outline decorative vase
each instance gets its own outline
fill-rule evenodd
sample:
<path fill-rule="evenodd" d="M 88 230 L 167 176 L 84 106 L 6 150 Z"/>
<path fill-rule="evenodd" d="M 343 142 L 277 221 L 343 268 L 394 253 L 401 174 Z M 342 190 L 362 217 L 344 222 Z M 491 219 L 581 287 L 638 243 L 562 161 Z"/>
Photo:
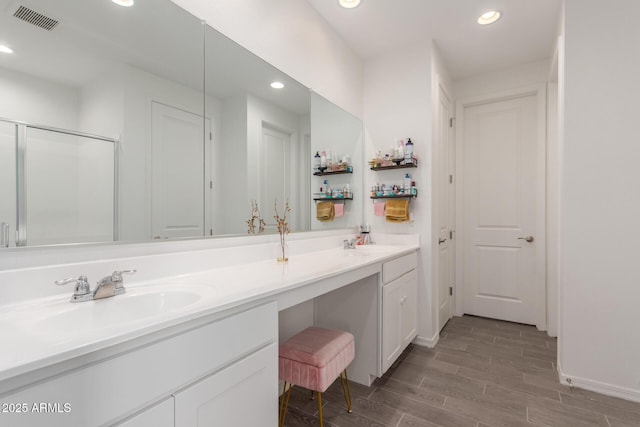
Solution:
<path fill-rule="evenodd" d="M 288 261 L 288 254 L 289 252 L 287 243 L 283 242 L 280 242 L 278 246 L 278 255 L 277 262 L 282 263 L 287 263 Z"/>

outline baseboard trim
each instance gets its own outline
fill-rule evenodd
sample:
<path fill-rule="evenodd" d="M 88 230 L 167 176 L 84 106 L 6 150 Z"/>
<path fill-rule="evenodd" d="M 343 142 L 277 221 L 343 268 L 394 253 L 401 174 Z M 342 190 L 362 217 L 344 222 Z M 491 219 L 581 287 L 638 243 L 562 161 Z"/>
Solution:
<path fill-rule="evenodd" d="M 563 372 L 561 366 L 558 366 L 558 370 L 560 381 L 562 384 L 587 390 L 614 397 L 636 402 L 640 402 L 640 390 L 627 388 L 580 377 L 569 375 Z"/>
<path fill-rule="evenodd" d="M 412 342 L 413 344 L 424 347 L 433 348 L 437 343 L 439 339 L 439 333 L 436 333 L 432 338 L 422 337 L 424 336 L 417 335 Z"/>

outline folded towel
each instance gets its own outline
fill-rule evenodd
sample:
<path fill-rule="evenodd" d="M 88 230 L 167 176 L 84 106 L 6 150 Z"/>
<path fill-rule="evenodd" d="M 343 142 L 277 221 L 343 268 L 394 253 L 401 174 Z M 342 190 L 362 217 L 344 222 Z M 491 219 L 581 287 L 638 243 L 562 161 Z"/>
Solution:
<path fill-rule="evenodd" d="M 385 203 L 374 203 L 374 215 L 379 217 L 383 217 L 385 214 Z"/>
<path fill-rule="evenodd" d="M 334 203 L 330 201 L 322 201 L 317 203 L 316 207 L 317 215 L 317 219 L 322 222 L 333 221 L 335 214 Z"/>
<path fill-rule="evenodd" d="M 397 199 L 395 200 L 387 200 L 385 204 L 385 220 L 388 222 L 403 222 L 409 220 L 409 199 L 403 199 L 401 200 Z"/>
<path fill-rule="evenodd" d="M 344 203 L 336 203 L 334 206 L 335 217 L 338 218 L 338 217 L 342 217 L 344 214 Z"/>

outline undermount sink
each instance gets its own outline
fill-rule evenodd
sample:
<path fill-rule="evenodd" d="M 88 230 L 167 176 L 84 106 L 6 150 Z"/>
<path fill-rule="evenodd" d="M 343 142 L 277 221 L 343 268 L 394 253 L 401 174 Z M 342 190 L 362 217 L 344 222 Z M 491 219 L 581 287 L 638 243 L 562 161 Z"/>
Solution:
<path fill-rule="evenodd" d="M 176 312 L 191 307 L 213 292 L 210 287 L 191 285 L 187 286 L 173 285 L 150 286 L 134 287 L 127 289 L 126 293 L 118 296 L 80 303 L 60 302 L 42 307 L 28 322 L 32 331 L 36 331 L 40 334 L 59 337 L 68 335 L 74 335 L 89 331 L 106 329 Z"/>

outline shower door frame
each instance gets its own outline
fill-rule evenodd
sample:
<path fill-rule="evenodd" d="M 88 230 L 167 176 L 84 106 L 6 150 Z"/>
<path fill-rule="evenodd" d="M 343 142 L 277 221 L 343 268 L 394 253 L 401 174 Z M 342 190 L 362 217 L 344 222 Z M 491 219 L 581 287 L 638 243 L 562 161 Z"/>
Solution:
<path fill-rule="evenodd" d="M 27 246 L 26 206 L 27 186 L 26 178 L 27 136 L 27 128 L 47 131 L 93 139 L 112 143 L 114 152 L 113 171 L 114 182 L 113 201 L 113 241 L 117 241 L 119 235 L 118 230 L 119 226 L 118 217 L 119 208 L 118 204 L 119 196 L 119 158 L 118 153 L 119 139 L 93 134 L 14 120 L 0 117 L 0 121 L 3 122 L 14 124 L 16 132 L 15 134 L 16 186 L 16 199 L 15 246 L 20 247 Z"/>

